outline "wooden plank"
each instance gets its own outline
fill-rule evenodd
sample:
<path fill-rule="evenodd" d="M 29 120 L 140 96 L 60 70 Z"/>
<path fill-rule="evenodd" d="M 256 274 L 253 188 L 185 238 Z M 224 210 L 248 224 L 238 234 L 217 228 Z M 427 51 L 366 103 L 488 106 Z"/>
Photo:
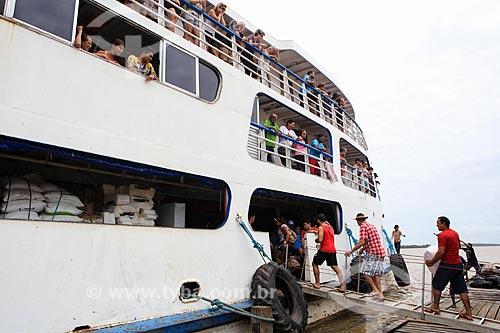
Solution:
<path fill-rule="evenodd" d="M 445 325 L 438 324 L 421 321 L 411 320 L 407 320 L 404 324 L 399 326 L 388 332 L 403 333 L 407 332 L 408 333 L 437 333 L 435 332 L 444 333 L 469 333 L 474 331 L 458 329 L 453 327 L 449 327 Z"/>
<path fill-rule="evenodd" d="M 472 306 L 472 315 L 474 316 L 478 316 L 479 312 L 486 306 L 486 302 L 479 302 L 481 303 L 475 303 L 473 308 Z"/>
<path fill-rule="evenodd" d="M 484 301 L 485 304 L 482 309 L 478 312 L 477 316 L 483 318 L 487 316 L 487 314 L 491 308 L 494 304 L 494 302 L 492 302 Z"/>
<path fill-rule="evenodd" d="M 258 319 L 254 318 L 251 318 L 252 333 L 273 333 L 273 323 L 271 322 Z M 262 317 L 267 318 L 272 318 L 272 308 L 269 306 L 253 306 L 251 309 L 252 314 Z"/>
<path fill-rule="evenodd" d="M 390 324 L 387 325 L 382 328 L 382 333 L 396 332 L 395 331 L 395 330 L 403 326 L 409 321 L 405 319 L 403 320 L 399 320 Z"/>
<path fill-rule="evenodd" d="M 488 310 L 487 318 L 488 318 L 496 320 L 500 320 L 500 304 L 496 303 L 490 308 L 489 312 Z"/>

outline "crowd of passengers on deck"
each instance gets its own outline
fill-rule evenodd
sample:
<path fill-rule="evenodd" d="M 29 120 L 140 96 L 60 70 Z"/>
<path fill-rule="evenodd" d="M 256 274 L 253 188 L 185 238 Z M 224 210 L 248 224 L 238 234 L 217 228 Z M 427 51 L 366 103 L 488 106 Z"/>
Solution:
<path fill-rule="evenodd" d="M 244 36 L 245 23 L 233 21 L 226 27 L 242 39 L 238 42 L 240 52 L 248 53 L 246 57 L 252 59 L 242 58 L 246 74 L 258 79 L 258 58 L 254 57 L 255 50 L 250 45 L 266 53 L 276 61 L 279 61 L 279 50 L 262 43 L 262 38 L 266 35 L 261 29 L 257 29 L 255 33 L 249 36 Z M 181 5 L 179 0 L 172 0 L 175 5 L 165 0 L 165 7 L 167 11 L 167 16 L 170 22 L 166 27 L 173 32 L 179 17 L 183 19 L 184 38 L 198 46 L 200 45 L 200 27 L 199 14 L 185 4 Z M 231 46 L 231 34 L 221 32 L 219 26 L 214 23 L 210 23 L 205 26 L 206 46 L 207 51 L 233 65 Z M 74 46 L 88 52 L 93 53 L 113 63 L 119 64 L 117 59 L 121 56 L 125 47 L 124 41 L 119 39 L 114 40 L 109 50 L 101 50 L 93 52 L 93 40 L 91 36 L 83 31 L 83 26 L 78 26 Z M 146 49 L 138 56 L 129 56 L 126 62 L 127 68 L 145 76 L 149 80 L 158 80 L 155 70 L 150 63 L 154 54 L 154 49 Z M 153 14 L 158 12 L 158 6 L 155 1 L 149 0 L 130 1 L 126 0 L 123 3 L 146 17 L 156 20 Z M 224 16 L 227 6 L 222 3 L 218 3 L 206 13 L 221 25 L 226 26 Z M 191 4 L 201 11 L 205 11 L 206 0 L 189 0 Z M 248 44 L 244 47 L 243 42 Z"/>
<path fill-rule="evenodd" d="M 118 59 L 122 54 L 125 48 L 125 42 L 122 40 L 117 38 L 113 41 L 109 50 L 100 50 L 94 53 L 92 50 L 93 41 L 91 36 L 83 32 L 83 27 L 78 25 L 74 45 L 75 47 L 80 48 L 85 51 L 93 53 L 97 56 L 117 65 L 121 65 L 118 60 Z M 147 81 L 158 80 L 158 77 L 154 68 L 151 62 L 155 52 L 151 47 L 144 48 L 139 55 L 129 55 L 126 62 L 126 68 L 145 77 Z"/>
<path fill-rule="evenodd" d="M 200 30 L 203 29 L 205 36 L 205 47 L 208 52 L 232 65 L 234 57 L 232 49 L 232 34 L 238 36 L 236 43 L 237 51 L 241 56 L 241 63 L 246 74 L 256 79 L 260 79 L 264 74 L 270 82 L 270 69 L 271 63 L 269 59 L 262 60 L 257 50 L 262 52 L 276 62 L 280 62 L 280 51 L 275 47 L 264 43 L 265 32 L 261 29 L 257 29 L 253 34 L 245 37 L 244 32 L 246 27 L 244 22 L 232 21 L 227 24 L 224 17 L 227 7 L 224 3 L 218 3 L 207 11 L 207 0 L 191 0 L 187 1 L 173 0 L 165 0 L 164 5 L 167 21 L 166 28 L 173 32 L 180 17 L 184 32 L 182 37 L 200 47 Z M 346 101 L 337 93 L 325 91 L 325 83 L 315 81 L 315 71 L 309 71 L 304 76 L 305 94 L 300 87 L 299 92 L 303 107 L 304 95 L 314 106 L 314 111 L 318 116 L 320 112 L 319 92 L 321 95 L 321 104 L 326 116 L 334 117 L 331 111 L 335 110 L 337 122 L 341 130 L 343 129 L 342 112 L 341 108 L 346 110 Z M 122 54 L 125 47 L 124 41 L 119 39 L 114 40 L 109 50 L 101 50 L 94 52 L 93 41 L 91 36 L 83 31 L 83 27 L 78 25 L 74 46 L 88 52 L 92 53 L 118 65 L 118 59 Z M 155 51 L 148 47 L 138 55 L 129 56 L 125 63 L 128 69 L 145 76 L 147 80 L 158 80 L 155 70 L 151 63 Z M 157 22 L 158 4 L 155 0 L 123 0 L 124 5 Z M 198 11 L 206 13 L 213 21 L 206 24 L 200 23 L 203 19 Z M 220 27 L 227 27 L 226 31 Z"/>
<path fill-rule="evenodd" d="M 267 162 L 275 163 L 274 157 L 276 153 L 276 147 L 282 166 L 288 166 L 287 157 L 292 157 L 296 161 L 290 162 L 291 168 L 306 172 L 306 166 L 309 166 L 309 172 L 314 175 L 321 176 L 321 170 L 320 161 L 332 162 L 326 144 L 326 136 L 321 133 L 317 134 L 309 145 L 308 138 L 308 132 L 304 129 L 295 130 L 296 122 L 291 119 L 287 120 L 285 124 L 280 127 L 277 123 L 278 118 L 277 114 L 273 113 L 262 124 L 266 128 L 265 135 L 265 147 L 267 152 Z M 346 159 L 348 149 L 344 147 L 340 149 L 341 176 L 344 184 L 368 193 L 373 196 L 376 196 L 377 175 L 367 161 L 357 158 L 351 163 Z M 289 155 L 286 154 L 289 149 Z"/>

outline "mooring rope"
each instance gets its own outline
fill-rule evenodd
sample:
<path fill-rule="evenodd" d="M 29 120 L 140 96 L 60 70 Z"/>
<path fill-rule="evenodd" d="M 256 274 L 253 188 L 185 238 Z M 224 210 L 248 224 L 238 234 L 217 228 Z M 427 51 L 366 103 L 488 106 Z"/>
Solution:
<path fill-rule="evenodd" d="M 271 262 L 273 261 L 272 260 L 267 254 L 264 249 L 263 245 L 258 242 L 255 239 L 245 224 L 241 216 L 239 214 L 236 219 L 245 232 L 251 240 L 253 244 L 253 247 L 257 249 L 265 264 L 266 262 L 265 258 L 266 258 Z"/>
<path fill-rule="evenodd" d="M 264 321 L 272 322 L 276 321 L 272 318 L 262 317 L 232 305 L 225 303 L 218 299 L 210 299 L 202 296 L 194 295 L 190 295 L 183 298 L 191 298 L 201 300 L 208 302 L 215 307 L 214 310 L 225 310 L 244 316 Z"/>

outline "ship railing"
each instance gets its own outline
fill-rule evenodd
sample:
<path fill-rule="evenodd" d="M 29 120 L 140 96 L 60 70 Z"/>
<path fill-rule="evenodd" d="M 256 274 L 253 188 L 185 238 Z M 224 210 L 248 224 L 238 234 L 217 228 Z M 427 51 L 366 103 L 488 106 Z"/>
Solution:
<path fill-rule="evenodd" d="M 300 105 L 308 111 L 323 119 L 333 125 L 360 144 L 363 148 L 368 149 L 362 130 L 351 116 L 336 102 L 331 99 L 323 92 L 309 85 L 300 77 L 260 49 L 244 41 L 230 29 L 222 25 L 204 12 L 185 0 L 180 0 L 181 4 L 198 14 L 198 17 L 170 0 L 152 0 L 158 8 L 157 12 L 152 10 L 135 0 L 130 1 L 156 19 L 157 23 L 163 27 L 168 27 L 173 24 L 167 15 L 175 16 L 180 24 L 175 25 L 175 30 L 198 41 L 201 48 L 213 48 L 223 55 L 224 61 L 240 70 L 256 77 L 264 85 L 295 103 Z M 199 37 L 183 28 L 184 24 L 192 24 L 182 17 L 183 13 L 194 18 L 200 24 L 196 28 L 199 32 Z M 179 10 L 180 14 L 169 11 L 165 6 L 166 2 Z M 246 65 L 245 62 L 255 63 L 257 71 Z M 209 44 L 206 39 L 215 40 L 219 47 Z M 308 88 L 312 93 L 307 93 Z M 253 59 L 258 60 L 256 64 Z"/>
<path fill-rule="evenodd" d="M 360 169 L 341 160 L 341 176 L 343 184 L 349 187 L 367 194 L 374 197 L 377 197 L 378 189 L 377 185 L 374 179 L 373 175 L 367 174 Z"/>
<path fill-rule="evenodd" d="M 262 161 L 268 161 L 280 166 L 305 172 L 308 174 L 314 174 L 328 180 L 328 172 L 325 163 L 330 163 L 334 160 L 332 155 L 319 150 L 312 146 L 287 137 L 288 144 L 281 143 L 277 134 L 273 131 L 261 125 L 251 122 L 248 144 L 248 150 L 251 156 Z M 290 144 L 296 143 L 305 147 L 305 153 L 291 146 Z M 266 138 L 266 133 L 276 135 L 276 140 Z M 266 143 L 273 143 L 275 146 L 271 151 L 266 147 Z M 319 161 L 318 166 L 314 165 L 309 162 L 310 158 Z M 305 157 L 303 161 L 299 159 L 295 158 L 296 153 Z M 313 151 L 319 153 L 319 159 L 310 154 Z"/>

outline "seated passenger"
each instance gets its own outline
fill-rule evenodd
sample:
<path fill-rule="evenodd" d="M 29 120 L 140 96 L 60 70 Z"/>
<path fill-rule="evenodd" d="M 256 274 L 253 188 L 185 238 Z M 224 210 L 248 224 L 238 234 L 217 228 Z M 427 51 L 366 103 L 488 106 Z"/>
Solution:
<path fill-rule="evenodd" d="M 199 19 L 198 21 L 199 16 L 198 12 L 191 8 L 186 5 L 184 5 L 185 12 L 182 13 L 181 18 L 184 19 L 183 24 L 183 29 L 185 30 L 183 38 L 193 43 L 197 46 L 199 46 L 199 41 L 200 35 L 198 27 L 199 27 Z M 204 11 L 206 0 L 189 0 L 189 4 L 190 3 L 197 8 L 202 11 Z"/>
<path fill-rule="evenodd" d="M 305 164 L 306 148 L 304 145 L 294 142 L 292 146 L 292 147 L 296 149 L 298 151 L 294 151 L 294 157 L 297 161 L 299 161 L 294 164 L 291 165 L 296 167 L 293 168 L 298 170 L 305 171 Z M 298 141 L 302 143 L 307 144 L 307 131 L 305 130 L 299 130 L 299 136 L 295 139 Z"/>
<path fill-rule="evenodd" d="M 89 35 L 83 32 L 83 26 L 78 26 L 77 29 L 77 34 L 73 45 L 77 48 L 81 49 L 85 51 L 89 52 L 92 47 L 93 40 L 92 39 Z"/>
<path fill-rule="evenodd" d="M 316 175 L 321 176 L 321 172 L 319 164 L 319 159 L 320 161 L 322 152 L 326 152 L 327 150 L 323 142 L 324 142 L 326 138 L 323 134 L 318 134 L 316 138 L 311 142 L 311 146 L 315 148 L 316 149 L 310 149 L 309 153 L 310 155 L 309 160 L 309 164 L 311 164 L 310 171 L 311 174 L 315 174 Z"/>
<path fill-rule="evenodd" d="M 139 57 L 132 55 L 129 56 L 127 62 L 127 69 L 142 75 L 146 77 L 146 81 L 158 80 L 155 70 L 151 62 L 153 58 L 154 54 L 154 50 L 152 48 L 148 48 L 141 52 Z"/>
<path fill-rule="evenodd" d="M 125 46 L 124 42 L 120 39 L 115 39 L 112 44 L 110 50 L 108 51 L 100 50 L 94 54 L 105 59 L 110 62 L 115 64 L 120 65 L 116 58 L 121 56 L 125 47 Z"/>

